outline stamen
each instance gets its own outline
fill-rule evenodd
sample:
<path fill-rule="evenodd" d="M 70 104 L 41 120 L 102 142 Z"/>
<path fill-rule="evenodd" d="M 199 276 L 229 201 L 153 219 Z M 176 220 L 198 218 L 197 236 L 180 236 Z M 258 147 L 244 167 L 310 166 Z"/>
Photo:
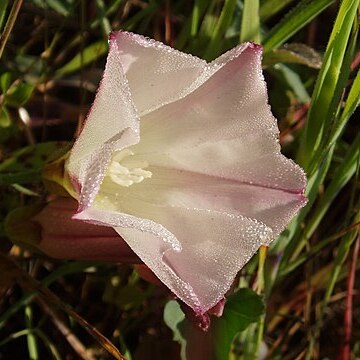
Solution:
<path fill-rule="evenodd" d="M 130 149 L 124 149 L 124 150 L 117 152 L 113 157 L 107 172 L 107 174 L 113 182 L 122 186 L 128 187 L 135 183 L 140 183 L 146 178 L 151 178 L 152 172 L 142 169 L 147 167 L 148 163 L 145 161 L 132 160 L 131 158 L 134 154 Z"/>

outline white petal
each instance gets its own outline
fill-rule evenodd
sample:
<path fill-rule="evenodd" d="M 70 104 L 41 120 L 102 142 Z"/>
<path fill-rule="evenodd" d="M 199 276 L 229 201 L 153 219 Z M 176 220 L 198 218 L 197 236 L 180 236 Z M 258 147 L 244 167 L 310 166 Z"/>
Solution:
<path fill-rule="evenodd" d="M 94 102 L 85 122 L 84 126 L 79 137 L 75 143 L 67 163 L 67 170 L 69 174 L 81 187 L 89 177 L 90 167 L 94 168 L 94 161 L 100 161 L 107 165 L 108 158 L 114 150 L 118 150 L 138 142 L 139 140 L 139 121 L 123 71 L 115 39 L 111 38 L 109 45 L 110 47 L 105 70 Z"/>
<path fill-rule="evenodd" d="M 144 156 L 150 165 L 175 168 L 239 181 L 247 183 L 299 193 L 303 192 L 306 181 L 303 171 L 295 164 L 280 154 L 280 147 L 278 143 L 278 128 L 267 101 L 266 87 L 261 70 L 261 52 L 258 47 L 248 43 L 246 47 L 237 48 L 220 58 L 219 63 L 229 60 L 203 84 L 185 98 L 167 105 L 145 116 L 141 121 L 141 142 L 132 149 L 134 153 Z"/>
<path fill-rule="evenodd" d="M 167 233 L 156 224 L 143 219 L 138 219 L 130 216 L 125 220 L 126 216 L 115 211 L 101 210 L 90 208 L 76 216 L 80 219 L 98 219 L 99 223 L 113 226 L 126 241 L 133 250 L 169 289 L 198 313 L 204 313 L 216 304 L 230 287 L 237 273 L 254 254 L 260 245 L 267 242 L 272 235 L 272 231 L 263 224 L 258 221 L 217 211 L 171 207 L 161 207 L 151 204 L 143 204 L 146 212 L 159 223 L 164 224 L 171 233 Z M 179 243 L 174 245 L 173 240 L 175 236 Z"/>
<path fill-rule="evenodd" d="M 154 40 L 146 38 L 140 35 L 126 32 L 118 32 L 111 35 L 116 39 L 121 62 L 128 81 L 133 100 L 137 108 L 140 115 L 142 115 L 165 104 L 183 97 L 193 89 L 195 82 L 199 82 L 199 77 L 205 76 L 207 63 L 203 60 L 191 55 L 183 53 Z"/>
<path fill-rule="evenodd" d="M 116 209 L 120 212 L 143 217 L 156 221 L 147 210 L 146 204 L 151 203 L 161 207 L 173 206 L 187 208 L 206 209 L 223 212 L 258 220 L 273 230 L 273 237 L 270 241 L 280 233 L 300 208 L 306 204 L 306 198 L 301 194 L 249 184 L 245 184 L 237 181 L 167 168 L 150 167 L 153 176 L 139 184 L 123 189 L 109 182 L 104 183 L 99 196 L 104 203 L 103 207 Z"/>

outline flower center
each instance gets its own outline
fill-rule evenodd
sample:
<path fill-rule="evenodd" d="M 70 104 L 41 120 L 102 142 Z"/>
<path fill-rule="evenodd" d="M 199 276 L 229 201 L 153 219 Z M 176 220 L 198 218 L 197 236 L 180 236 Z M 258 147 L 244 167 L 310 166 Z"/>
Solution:
<path fill-rule="evenodd" d="M 140 183 L 146 178 L 151 178 L 152 172 L 142 169 L 148 167 L 148 162 L 134 159 L 130 158 L 135 154 L 127 148 L 116 153 L 115 154 L 112 159 L 109 167 L 107 171 L 107 175 L 111 178 L 112 181 L 122 186 L 128 187 L 135 183 Z"/>

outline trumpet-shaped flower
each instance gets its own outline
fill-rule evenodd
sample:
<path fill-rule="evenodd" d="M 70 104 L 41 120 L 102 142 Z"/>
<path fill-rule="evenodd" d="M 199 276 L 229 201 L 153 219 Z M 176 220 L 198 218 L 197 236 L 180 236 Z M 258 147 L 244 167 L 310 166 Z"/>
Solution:
<path fill-rule="evenodd" d="M 94 224 L 112 227 L 137 255 L 166 286 L 197 313 L 202 314 L 217 304 L 229 288 L 238 272 L 262 245 L 268 245 L 284 228 L 306 201 L 304 194 L 306 179 L 301 168 L 281 154 L 278 139 L 278 127 L 267 101 L 267 92 L 261 68 L 261 47 L 252 43 L 242 44 L 210 63 L 193 56 L 175 50 L 161 43 L 128 32 L 117 32 L 110 35 L 110 47 L 105 71 L 94 102 L 80 135 L 73 147 L 66 165 L 67 172 L 78 194 L 79 210 L 73 218 Z M 111 242 L 115 254 L 117 247 Z"/>

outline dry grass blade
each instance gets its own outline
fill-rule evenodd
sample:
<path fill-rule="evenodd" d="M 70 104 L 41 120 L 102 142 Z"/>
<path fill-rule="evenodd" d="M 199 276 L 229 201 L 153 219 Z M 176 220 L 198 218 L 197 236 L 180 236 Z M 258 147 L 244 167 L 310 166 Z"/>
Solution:
<path fill-rule="evenodd" d="M 350 263 L 348 279 L 347 284 L 347 288 L 346 305 L 344 317 L 344 338 L 342 346 L 340 352 L 339 357 L 343 360 L 349 360 L 351 357 L 351 351 L 350 344 L 352 336 L 352 327 L 353 305 L 353 301 L 355 280 L 356 268 L 356 264 L 359 254 L 360 241 L 360 237 L 358 237 L 354 245 L 353 255 Z"/>
<path fill-rule="evenodd" d="M 36 300 L 44 312 L 50 317 L 52 321 L 55 326 L 64 337 L 73 349 L 78 355 L 81 359 L 86 360 L 95 360 L 95 358 L 86 348 L 74 333 L 59 317 L 54 310 L 50 308 L 46 302 L 39 296 Z"/>
<path fill-rule="evenodd" d="M 62 301 L 52 292 L 48 289 L 42 286 L 41 283 L 31 277 L 18 266 L 15 261 L 0 253 L 0 265 L 7 270 L 7 273 L 12 274 L 12 278 L 15 278 L 19 285 L 24 288 L 31 291 L 36 291 L 41 298 L 48 304 L 58 307 L 79 323 L 97 342 L 117 360 L 126 360 L 126 359 L 111 342 L 96 329 L 78 314 L 68 305 Z"/>

